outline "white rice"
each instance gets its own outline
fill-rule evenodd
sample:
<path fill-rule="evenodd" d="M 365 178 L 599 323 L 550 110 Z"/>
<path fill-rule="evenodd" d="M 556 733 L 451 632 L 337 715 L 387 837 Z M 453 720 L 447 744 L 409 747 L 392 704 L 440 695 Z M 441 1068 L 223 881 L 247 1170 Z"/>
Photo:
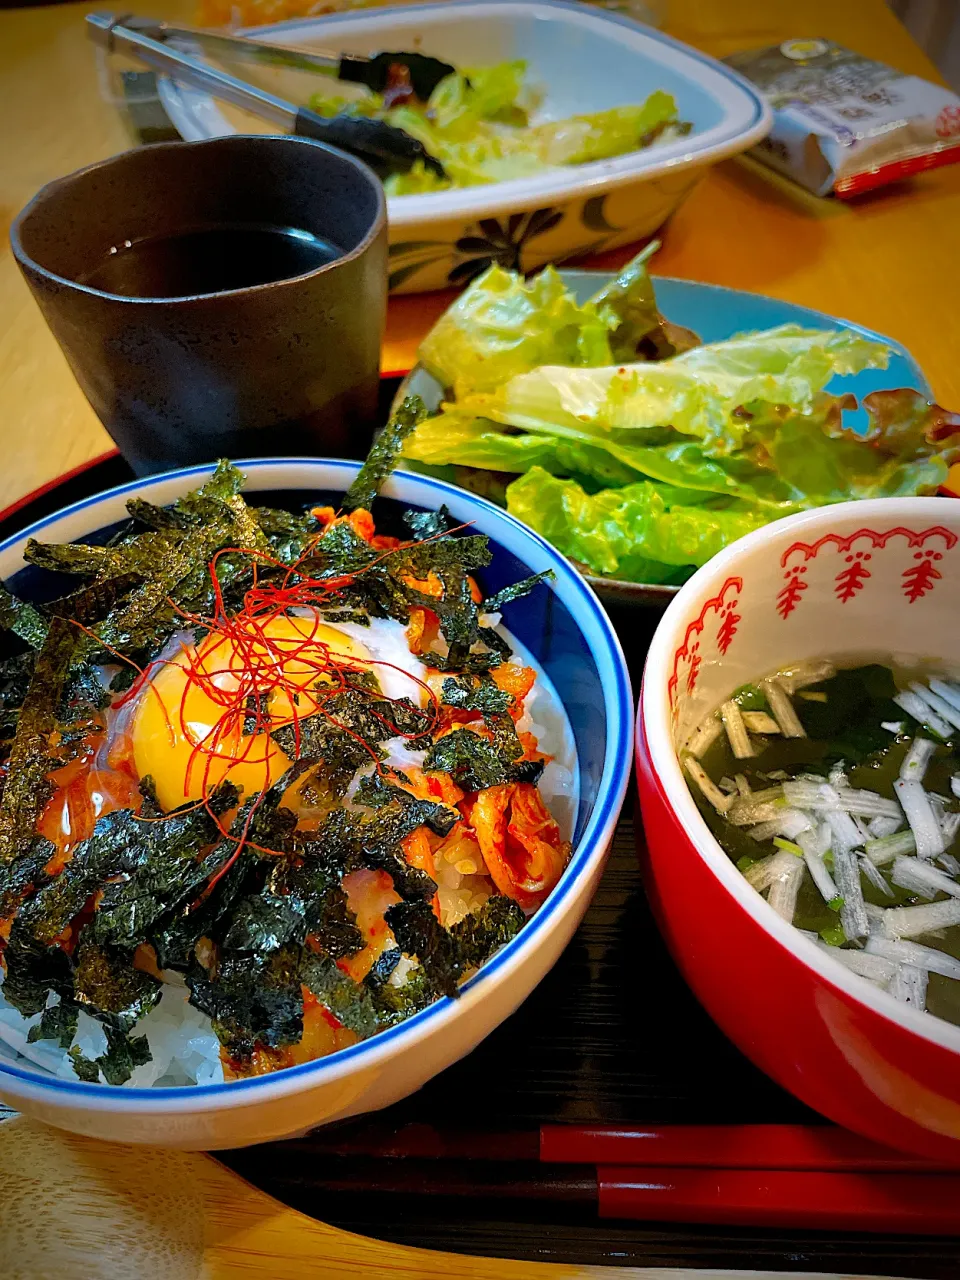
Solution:
<path fill-rule="evenodd" d="M 132 1036 L 146 1035 L 153 1060 L 135 1069 L 127 1084 L 131 1087 L 167 1087 L 223 1082 L 220 1046 L 208 1017 L 188 1003 L 188 992 L 179 976 L 171 974 L 158 1005 L 132 1029 Z M 544 768 L 539 787 L 543 800 L 556 818 L 564 839 L 572 841 L 579 804 L 579 779 L 574 737 L 564 707 L 552 683 L 532 656 L 501 624 L 496 629 L 508 640 L 514 655 L 509 660 L 533 668 L 538 673 L 517 730 L 534 733 L 543 752 L 554 757 Z M 28 1030 L 40 1021 L 40 1015 L 25 1019 L 3 996 L 0 969 L 0 1062 L 38 1067 L 59 1079 L 78 1081 L 68 1052 L 51 1039 L 28 1043 Z M 487 876 L 462 873 L 448 863 L 438 866 L 438 890 L 445 923 L 449 925 L 476 909 L 490 896 Z M 101 1024 L 81 1011 L 72 1046 L 92 1060 L 104 1052 L 107 1043 Z M 421 765 L 423 754 L 411 751 L 405 739 L 397 737 L 386 743 L 387 764 L 402 770 Z M 386 659 L 419 671 L 410 656 L 401 623 L 380 619 L 378 629 L 391 622 L 389 639 L 395 652 Z M 377 674 L 388 697 L 409 696 L 413 690 L 408 676 L 381 667 Z M 369 644 L 370 630 L 351 624 L 338 624 L 339 630 Z M 417 963 L 402 957 L 390 980 L 400 984 Z"/>

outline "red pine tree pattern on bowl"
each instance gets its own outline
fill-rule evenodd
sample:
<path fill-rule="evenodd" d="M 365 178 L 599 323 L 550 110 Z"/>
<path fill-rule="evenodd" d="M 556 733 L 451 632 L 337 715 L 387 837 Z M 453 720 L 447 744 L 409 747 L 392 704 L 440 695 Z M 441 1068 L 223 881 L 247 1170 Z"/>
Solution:
<path fill-rule="evenodd" d="M 827 659 L 842 665 L 866 661 L 922 663 L 954 680 L 960 672 L 960 502 L 932 496 L 854 502 L 802 513 L 757 530 L 716 556 L 684 585 L 664 615 L 648 651 L 638 718 L 637 771 L 645 834 L 644 882 L 671 950 L 692 990 L 721 1027 L 759 1067 L 826 1117 L 886 1144 L 960 1165 L 960 1028 L 909 1008 L 866 985 L 770 910 L 718 845 L 688 790 L 680 754 L 712 712 L 736 689 L 795 663 Z"/>
<path fill-rule="evenodd" d="M 736 634 L 741 617 L 736 611 L 744 582 L 738 577 L 730 577 L 725 581 L 717 594 L 706 601 L 695 619 L 687 625 L 682 644 L 675 650 L 672 671 L 667 688 L 670 701 L 675 713 L 678 707 L 677 693 L 682 684 L 685 696 L 695 692 L 703 658 L 701 650 L 715 649 L 720 655 L 725 655 Z M 707 641 L 704 635 L 712 614 L 712 640 Z"/>
<path fill-rule="evenodd" d="M 836 599 L 841 603 L 847 603 L 859 594 L 873 574 L 868 566 L 877 552 L 891 551 L 898 554 L 916 547 L 911 560 L 901 572 L 903 595 L 911 604 L 928 594 L 943 577 L 938 565 L 957 544 L 958 536 L 942 524 L 915 531 L 899 526 L 880 531 L 864 527 L 845 537 L 831 531 L 815 543 L 795 542 L 782 554 L 781 565 L 784 570 L 783 584 L 777 595 L 777 611 L 785 621 L 797 607 L 809 584 L 805 578 L 807 563 L 815 559 L 825 549 L 842 557 L 833 580 Z"/>

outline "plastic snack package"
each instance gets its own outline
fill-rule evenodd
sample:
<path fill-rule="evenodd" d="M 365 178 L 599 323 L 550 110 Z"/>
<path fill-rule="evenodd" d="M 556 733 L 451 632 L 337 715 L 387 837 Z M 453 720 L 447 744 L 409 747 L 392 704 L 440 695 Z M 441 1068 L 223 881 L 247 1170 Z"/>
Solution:
<path fill-rule="evenodd" d="M 823 39 L 792 39 L 775 46 L 733 54 L 724 60 L 760 88 L 776 114 L 771 134 L 749 153 L 816 194 L 847 198 L 931 168 L 960 160 L 960 98 L 944 87 L 901 72 Z"/>

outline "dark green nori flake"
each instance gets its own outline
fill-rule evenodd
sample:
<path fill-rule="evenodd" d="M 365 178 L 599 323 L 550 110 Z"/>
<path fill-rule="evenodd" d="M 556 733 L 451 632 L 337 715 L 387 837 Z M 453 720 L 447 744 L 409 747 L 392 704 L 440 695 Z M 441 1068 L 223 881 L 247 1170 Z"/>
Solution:
<path fill-rule="evenodd" d="M 481 909 L 465 917 L 451 929 L 461 962 L 466 967 L 479 967 L 497 950 L 517 934 L 525 923 L 525 915 L 516 902 L 503 895 L 495 895 L 487 900 Z"/>
<path fill-rule="evenodd" d="M 456 810 L 435 801 L 418 798 L 406 790 L 387 781 L 378 771 L 362 778 L 354 793 L 354 803 L 379 810 L 391 805 L 401 808 L 411 831 L 422 825 L 427 825 L 436 835 L 447 836 L 461 816 Z"/>
<path fill-rule="evenodd" d="M 417 579 L 425 579 L 432 570 L 443 580 L 445 571 L 455 578 L 488 567 L 492 560 L 488 537 L 480 533 L 461 537 L 448 536 L 399 548 L 390 554 L 389 560 L 392 566 L 400 566 L 403 572 L 412 573 Z"/>
<path fill-rule="evenodd" d="M 425 540 L 442 536 L 447 533 L 453 522 L 449 512 L 445 505 L 441 505 L 437 512 L 407 510 L 403 515 L 403 521 L 417 540 Z"/>
<path fill-rule="evenodd" d="M 389 947 L 383 951 L 374 963 L 369 972 L 366 980 L 372 989 L 381 986 L 388 981 L 396 968 L 402 956 L 401 950 L 396 947 Z"/>
<path fill-rule="evenodd" d="M 249 1058 L 258 1043 L 271 1047 L 297 1043 L 302 1035 L 303 1001 L 300 976 L 301 952 L 300 947 L 287 947 L 267 955 L 252 955 L 246 952 L 221 954 L 213 976 L 197 964 L 185 977 L 191 992 L 191 1003 L 211 1018 L 216 1034 L 232 1055 L 239 1059 Z"/>
<path fill-rule="evenodd" d="M 479 626 L 477 636 L 471 651 L 465 654 L 451 651 L 446 657 L 430 651 L 419 656 L 419 661 L 426 665 L 442 672 L 449 672 L 461 674 L 483 674 L 500 665 L 512 655 L 509 645 L 499 633 L 492 628 Z M 486 646 L 481 650 L 476 650 L 476 642 Z"/>
<path fill-rule="evenodd" d="M 0 661 L 0 727 L 0 732 L 5 737 L 12 738 L 15 731 L 20 708 L 27 694 L 33 674 L 37 656 L 36 651 L 30 649 Z"/>
<path fill-rule="evenodd" d="M 305 950 L 301 959 L 300 980 L 342 1025 L 355 1032 L 361 1039 L 365 1039 L 378 1030 L 378 1018 L 370 991 L 341 971 L 330 957 Z"/>
<path fill-rule="evenodd" d="M 443 994 L 456 997 L 459 982 L 468 970 L 478 967 L 498 948 L 515 935 L 524 923 L 523 911 L 510 899 L 498 896 L 488 899 L 480 911 L 466 917 L 450 930 L 445 929 L 437 920 L 429 903 L 403 902 L 389 907 L 384 915 L 404 954 L 416 957 L 430 982 Z"/>
<path fill-rule="evenodd" d="M 92 578 L 99 583 L 130 574 L 141 579 L 151 574 L 173 543 L 168 534 L 148 533 L 113 546 L 74 543 L 54 544 L 41 543 L 33 539 L 28 540 L 23 553 L 26 560 L 38 567 L 60 573 Z"/>
<path fill-rule="evenodd" d="M 110 695 L 104 687 L 97 671 L 93 666 L 84 664 L 73 668 L 70 672 L 65 685 L 60 710 L 61 718 L 67 718 L 79 708 L 94 710 L 101 710 L 109 705 Z M 132 677 L 136 677 L 136 672 L 129 669 Z"/>
<path fill-rule="evenodd" d="M 406 899 L 431 899 L 436 889 L 436 883 L 423 872 L 409 865 L 400 848 L 402 840 L 423 824 L 422 812 L 416 806 L 393 802 L 374 811 L 338 809 L 329 814 L 310 842 L 304 846 L 322 851 L 322 860 L 326 865 L 338 867 L 342 875 L 360 868 L 385 870 L 391 875 L 396 892 Z"/>
<path fill-rule="evenodd" d="M 543 582 L 555 576 L 553 570 L 547 570 L 505 587 L 485 600 L 482 605 L 483 611 L 489 613 L 501 611 L 506 605 L 529 594 L 534 588 Z"/>
<path fill-rule="evenodd" d="M 370 618 L 368 614 L 357 610 L 343 609 L 337 609 L 330 611 L 325 609 L 322 614 L 324 622 L 337 623 L 350 623 L 366 627 L 370 627 Z"/>
<path fill-rule="evenodd" d="M 201 938 L 210 937 L 219 932 L 235 903 L 246 893 L 256 890 L 262 860 L 255 851 L 244 849 L 219 880 L 211 894 L 198 903 L 186 903 L 151 929 L 148 940 L 154 946 L 159 966 L 186 972 L 194 962 L 195 947 Z M 228 857 L 235 849 L 235 842 L 225 842 L 217 848 Z"/>
<path fill-rule="evenodd" d="M 155 531 L 172 530 L 170 529 L 183 530 L 199 523 L 199 517 L 171 507 L 159 507 L 143 499 L 134 498 L 127 501 L 126 508 L 132 519 Z"/>
<path fill-rule="evenodd" d="M 305 922 L 307 935 L 318 939 L 326 953 L 336 959 L 352 954 L 363 947 L 364 941 L 340 884 L 338 869 L 325 864 L 322 859 L 308 854 L 304 857 L 277 859 L 267 878 L 266 889 L 268 894 L 280 895 L 302 915 Z"/>
<path fill-rule="evenodd" d="M 472 792 L 513 781 L 530 781 L 539 776 L 543 768 L 543 761 L 523 761 L 515 764 L 513 740 L 517 737 L 514 729 L 512 738 L 505 732 L 493 742 L 487 741 L 469 728 L 455 730 L 439 739 L 424 758 L 424 769 L 448 773 L 463 790 Z"/>
<path fill-rule="evenodd" d="M 88 1083 L 99 1083 L 100 1073 L 99 1060 L 92 1060 L 86 1057 L 77 1046 L 69 1050 L 69 1055 L 74 1072 L 81 1081 Z"/>
<path fill-rule="evenodd" d="M 67 999 L 61 999 L 59 1003 L 43 1010 L 39 1023 L 29 1029 L 27 1040 L 31 1043 L 41 1040 L 56 1040 L 62 1049 L 69 1049 L 77 1029 L 79 1005 Z"/>
<path fill-rule="evenodd" d="M 0 628 L 10 631 L 38 651 L 45 641 L 49 623 L 34 606 L 18 599 L 0 585 Z"/>
<path fill-rule="evenodd" d="M 537 784 L 541 778 L 546 762 L 542 759 L 518 761 L 511 766 L 512 780 L 519 783 Z"/>
<path fill-rule="evenodd" d="M 397 465 L 404 441 L 427 415 L 426 407 L 419 396 L 408 396 L 393 414 L 372 445 L 361 469 L 343 499 L 343 507 L 347 512 L 363 507 L 369 509 L 384 482 Z"/>
<path fill-rule="evenodd" d="M 21 708 L 9 760 L 7 779 L 0 805 L 0 867 L 11 863 L 29 849 L 41 809 L 53 790 L 47 776 L 52 766 L 49 754 L 51 736 L 57 726 L 55 710 L 59 705 L 67 672 L 77 644 L 78 630 L 63 619 L 53 619 L 38 656 L 28 692 Z M 0 891 L 5 887 L 0 879 Z"/>
<path fill-rule="evenodd" d="M 213 842 L 219 834 L 215 824 L 204 808 L 194 808 L 167 816 L 161 821 L 145 821 L 129 810 L 116 811 L 98 819 L 92 837 L 80 843 L 59 875 L 42 887 L 24 905 L 17 918 L 17 927 L 38 942 L 51 944 L 79 912 L 93 892 L 103 890 L 101 903 L 90 927 L 98 942 L 131 946 L 142 940 L 147 927 L 211 875 L 206 859 L 197 861 L 196 850 Z M 211 807 L 222 812 L 236 795 L 236 789 L 226 783 L 211 798 Z"/>
<path fill-rule="evenodd" d="M 380 744 L 399 735 L 410 736 L 422 734 L 429 726 L 429 716 L 408 699 L 389 700 L 377 697 L 362 689 L 349 688 L 322 697 L 320 713 L 301 720 L 298 726 L 287 725 L 274 732 L 273 739 L 290 758 L 309 761 L 324 761 L 331 780 L 341 793 L 360 767 L 385 757 Z"/>
<path fill-rule="evenodd" d="M 38 949 L 20 943 L 15 935 L 4 952 L 5 975 L 2 988 L 3 997 L 24 1016 L 28 1018 L 42 1012 L 46 1006 L 49 992 L 53 991 L 63 998 L 72 997 L 73 984 L 69 960 L 60 948 Z"/>
<path fill-rule="evenodd" d="M 74 958 L 74 992 L 76 1000 L 97 1018 L 123 1031 L 127 1031 L 156 1004 L 161 995 L 163 984 L 151 975 L 133 967 L 132 953 L 101 946 L 89 938 L 86 930 L 82 930 Z"/>
<path fill-rule="evenodd" d="M 13 913 L 23 898 L 34 887 L 38 886 L 48 879 L 44 869 L 55 851 L 55 846 L 43 836 L 35 836 L 26 851 L 5 867 L 0 875 L 0 920 L 5 920 Z"/>
<path fill-rule="evenodd" d="M 229 834 L 234 841 L 244 839 L 274 853 L 282 853 L 288 851 L 297 821 L 297 815 L 291 810 L 279 805 L 290 785 L 306 770 L 307 762 L 298 762 L 264 793 L 252 796 L 242 805 L 232 823 Z"/>
<path fill-rule="evenodd" d="M 387 982 L 371 987 L 373 1001 L 382 1027 L 396 1025 L 432 1003 L 437 998 L 437 992 L 422 969 L 417 969 L 409 974 L 403 984 L 397 985 Z"/>
<path fill-rule="evenodd" d="M 482 715 L 485 721 L 490 722 L 507 713 L 512 701 L 510 695 L 498 687 L 490 677 L 482 677 L 475 679 L 463 678 L 457 679 L 447 677 L 442 683 L 442 700 L 445 705 L 463 710 L 474 711 Z"/>
<path fill-rule="evenodd" d="M 246 736 L 265 731 L 271 721 L 269 709 L 270 696 L 264 692 L 258 696 L 250 695 L 246 699 L 242 733 Z"/>
<path fill-rule="evenodd" d="M 307 929 L 302 901 L 288 896 L 278 896 L 265 892 L 242 899 L 234 911 L 222 945 L 228 950 L 261 953 L 276 951 L 288 944 L 300 945 L 305 941 Z"/>
<path fill-rule="evenodd" d="M 130 1079 L 134 1069 L 151 1061 L 152 1057 L 146 1036 L 131 1037 L 107 1023 L 104 1028 L 107 1040 L 107 1050 L 95 1060 L 107 1084 L 118 1086 Z"/>

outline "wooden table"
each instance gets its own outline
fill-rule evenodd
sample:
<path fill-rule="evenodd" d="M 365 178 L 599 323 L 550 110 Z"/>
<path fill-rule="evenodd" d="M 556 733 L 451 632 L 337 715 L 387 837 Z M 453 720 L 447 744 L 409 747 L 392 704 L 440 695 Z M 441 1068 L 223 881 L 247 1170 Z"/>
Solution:
<path fill-rule="evenodd" d="M 455 1276 L 520 1278 L 606 1276 L 610 1269 L 496 1262 L 454 1255 L 421 1253 L 348 1235 L 303 1217 L 263 1196 L 206 1157 L 123 1151 L 37 1128 L 19 1120 L 0 1126 L 0 1182 L 5 1170 L 10 1186 L 0 1189 L 0 1257 L 17 1260 L 5 1276 L 129 1276 L 135 1254 L 104 1245 L 111 1233 L 96 1231 L 97 1217 L 133 1222 L 142 1257 L 149 1223 L 168 1232 L 166 1245 L 149 1240 L 170 1265 L 134 1267 L 143 1276 L 224 1277 Z M 942 402 L 960 404 L 960 324 L 955 299 L 960 293 L 956 230 L 960 223 L 960 166 L 939 171 L 848 205 L 814 199 L 745 161 L 724 163 L 707 178 L 666 229 L 658 272 L 753 290 L 829 311 L 890 334 L 914 351 Z M 0 12 L 0 217 L 6 225 L 41 184 L 129 145 L 116 111 L 99 98 L 93 55 L 86 43 L 81 20 L 88 4 Z M 107 449 L 111 443 L 84 400 L 19 276 L 4 236 L 0 251 L 0 409 L 5 457 L 0 473 L 0 507 Z M 937 74 L 880 0 L 671 0 L 670 32 L 716 55 L 793 36 L 825 35 L 922 76 Z M 447 304 L 450 294 L 397 298 L 390 306 L 384 368 L 410 366 L 420 337 Z M 159 16 L 189 18 L 193 0 L 136 0 L 132 8 Z M 20 1246 L 38 1248 L 40 1222 L 46 1231 L 42 1265 L 31 1269 Z M 630 255 L 622 250 L 592 264 L 613 267 Z M 193 1190 L 188 1200 L 172 1200 L 174 1185 Z M 27 1225 L 11 1210 L 19 1203 Z"/>
<path fill-rule="evenodd" d="M 812 197 L 745 160 L 719 165 L 702 183 L 666 229 L 656 271 L 774 295 L 860 322 L 906 343 L 924 368 L 941 403 L 960 405 L 960 307 L 960 263 L 956 235 L 960 222 L 960 164 L 845 205 Z M 85 40 L 82 17 L 89 3 L 0 12 L 0 220 L 6 225 L 41 184 L 126 147 L 130 141 L 116 111 L 99 97 L 93 50 Z M 0 507 L 109 448 L 111 442 L 81 394 L 18 273 L 4 234 L 0 243 L 0 419 L 4 430 L 5 464 L 0 470 Z M 920 76 L 937 74 L 880 0 L 670 0 L 670 32 L 715 55 L 807 34 L 828 36 Z M 453 295 L 440 292 L 392 300 L 382 366 L 391 371 L 411 366 L 420 338 Z M 160 16 L 188 18 L 195 0 L 131 0 L 130 8 Z M 593 264 L 614 266 L 630 252 L 618 250 Z"/>

